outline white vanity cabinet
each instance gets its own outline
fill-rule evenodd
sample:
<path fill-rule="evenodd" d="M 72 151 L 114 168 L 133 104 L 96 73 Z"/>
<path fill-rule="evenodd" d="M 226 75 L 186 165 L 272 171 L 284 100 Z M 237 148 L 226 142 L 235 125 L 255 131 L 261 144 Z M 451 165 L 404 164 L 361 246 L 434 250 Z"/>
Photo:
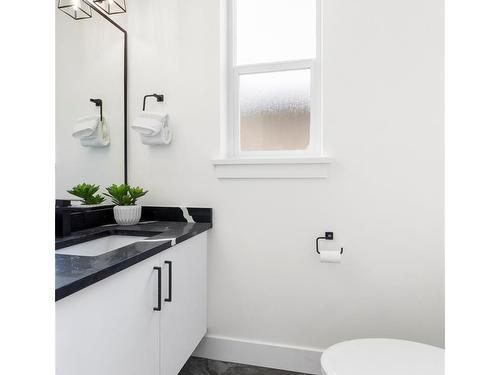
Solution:
<path fill-rule="evenodd" d="M 56 302 L 56 375 L 176 375 L 194 350 L 206 331 L 207 302 L 206 281 L 207 236 L 206 231 L 181 243 Z M 161 273 L 161 285 L 157 282 Z"/>
<path fill-rule="evenodd" d="M 159 353 L 160 315 L 152 309 L 156 306 L 158 272 L 153 269 L 159 265 L 160 255 L 145 260 L 56 302 L 56 375 L 80 375 L 157 374 L 159 370 Z"/>
<path fill-rule="evenodd" d="M 160 321 L 160 363 L 161 375 L 176 375 L 180 370 L 206 333 L 207 325 L 207 295 L 206 291 L 207 269 L 207 235 L 204 233 L 178 245 L 161 254 L 161 259 L 163 266 L 166 289 L 163 294 L 164 301 Z"/>

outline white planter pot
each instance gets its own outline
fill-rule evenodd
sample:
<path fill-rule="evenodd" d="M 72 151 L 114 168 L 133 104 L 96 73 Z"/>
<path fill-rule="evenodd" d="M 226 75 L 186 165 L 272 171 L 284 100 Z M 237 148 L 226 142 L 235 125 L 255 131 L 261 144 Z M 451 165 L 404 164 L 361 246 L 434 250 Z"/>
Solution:
<path fill-rule="evenodd" d="M 120 225 L 133 225 L 137 224 L 140 220 L 141 216 L 142 208 L 139 204 L 134 206 L 115 206 L 113 209 L 115 221 Z"/>

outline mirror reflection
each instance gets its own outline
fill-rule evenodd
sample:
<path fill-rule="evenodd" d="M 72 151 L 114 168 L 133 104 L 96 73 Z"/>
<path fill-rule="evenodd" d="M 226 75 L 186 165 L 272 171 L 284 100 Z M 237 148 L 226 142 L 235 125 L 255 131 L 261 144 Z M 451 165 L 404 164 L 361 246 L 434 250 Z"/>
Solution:
<path fill-rule="evenodd" d="M 125 120 L 124 65 L 124 35 L 120 30 L 94 11 L 90 19 L 76 20 L 64 13 L 56 10 L 56 199 L 77 199 L 66 191 L 83 182 L 99 185 L 103 188 L 114 183 L 121 183 L 125 181 L 125 137 L 124 124 Z"/>

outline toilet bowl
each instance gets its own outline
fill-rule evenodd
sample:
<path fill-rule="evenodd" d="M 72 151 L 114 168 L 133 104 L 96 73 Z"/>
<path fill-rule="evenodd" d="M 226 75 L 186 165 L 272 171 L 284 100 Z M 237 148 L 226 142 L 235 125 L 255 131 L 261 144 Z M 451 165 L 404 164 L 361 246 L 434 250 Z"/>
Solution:
<path fill-rule="evenodd" d="M 444 375 L 444 349 L 424 344 L 409 341 L 389 339 L 360 339 L 339 343 L 325 350 L 321 357 L 321 366 L 323 375 Z"/>

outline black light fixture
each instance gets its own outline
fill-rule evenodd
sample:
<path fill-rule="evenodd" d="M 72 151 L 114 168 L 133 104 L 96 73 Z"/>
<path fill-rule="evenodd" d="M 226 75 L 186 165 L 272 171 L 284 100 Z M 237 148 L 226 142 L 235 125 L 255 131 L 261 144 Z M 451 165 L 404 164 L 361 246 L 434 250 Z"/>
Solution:
<path fill-rule="evenodd" d="M 125 0 L 93 0 L 94 4 L 110 15 L 122 13 L 126 13 L 126 4 Z"/>
<path fill-rule="evenodd" d="M 76 20 L 92 18 L 92 10 L 90 5 L 84 0 L 59 0 L 58 4 L 58 8 L 63 12 L 71 17 Z"/>

